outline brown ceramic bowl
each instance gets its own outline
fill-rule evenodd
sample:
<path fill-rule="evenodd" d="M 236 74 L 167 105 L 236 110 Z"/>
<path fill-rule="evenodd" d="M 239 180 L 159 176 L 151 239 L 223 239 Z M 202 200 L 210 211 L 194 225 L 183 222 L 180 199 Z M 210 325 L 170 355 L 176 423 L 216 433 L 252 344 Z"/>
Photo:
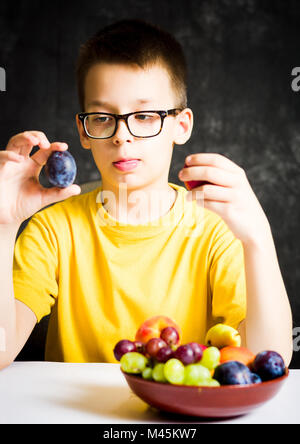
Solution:
<path fill-rule="evenodd" d="M 203 387 L 176 385 L 145 380 L 141 376 L 126 373 L 121 369 L 130 388 L 140 398 L 151 406 L 164 411 L 180 414 L 208 418 L 218 418 L 231 417 L 245 414 L 258 407 L 276 395 L 282 386 L 289 374 L 288 368 L 286 374 L 276 379 L 257 384 L 243 385 L 235 385 L 216 387 Z"/>

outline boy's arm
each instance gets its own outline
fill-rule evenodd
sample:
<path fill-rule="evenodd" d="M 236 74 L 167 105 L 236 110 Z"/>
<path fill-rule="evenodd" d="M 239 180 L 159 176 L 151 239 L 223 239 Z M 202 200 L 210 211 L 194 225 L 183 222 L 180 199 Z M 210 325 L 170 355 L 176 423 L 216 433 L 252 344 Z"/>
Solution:
<path fill-rule="evenodd" d="M 42 187 L 39 182 L 39 175 L 51 152 L 58 150 L 62 151 L 67 149 L 67 145 L 59 142 L 50 143 L 44 133 L 37 131 L 28 131 L 14 136 L 10 139 L 5 150 L 0 150 L 0 246 L 0 337 L 0 369 L 10 364 L 24 345 L 37 320 L 33 311 L 21 302 L 16 302 L 15 283 L 13 277 L 13 263 L 15 241 L 20 224 L 42 208 L 78 193 L 81 189 L 76 185 L 61 189 L 56 187 L 46 188 Z M 34 146 L 40 147 L 34 154 L 30 155 Z"/>
<path fill-rule="evenodd" d="M 0 369 L 10 364 L 15 358 L 21 350 L 27 340 L 37 321 L 33 312 L 24 304 L 14 299 L 13 280 L 13 275 L 12 271 L 14 244 L 18 229 L 18 224 L 6 226 L 0 224 L 0 245 L 1 243 L 0 256 L 1 284 L 0 311 Z"/>
<path fill-rule="evenodd" d="M 248 181 L 244 170 L 222 155 L 211 153 L 200 153 L 189 156 L 185 161 L 188 167 L 181 171 L 179 178 L 184 181 L 201 180 L 209 182 L 190 191 L 192 198 L 203 199 L 204 207 L 218 214 L 226 223 L 237 239 L 243 243 L 247 296 L 247 313 L 245 321 L 241 324 L 241 331 L 245 346 L 255 353 L 267 349 L 276 351 L 281 354 L 288 366 L 290 362 L 292 354 L 292 318 L 290 306 L 281 274 L 269 223 Z"/>
<path fill-rule="evenodd" d="M 244 326 L 244 336 L 247 347 L 255 353 L 265 350 L 276 350 L 281 354 L 285 361 L 286 365 L 290 363 L 293 351 L 292 342 L 292 316 L 288 298 L 279 266 L 275 247 L 270 229 L 266 230 L 266 234 L 264 238 L 259 241 L 255 239 L 243 243 L 247 294 L 247 314 Z"/>

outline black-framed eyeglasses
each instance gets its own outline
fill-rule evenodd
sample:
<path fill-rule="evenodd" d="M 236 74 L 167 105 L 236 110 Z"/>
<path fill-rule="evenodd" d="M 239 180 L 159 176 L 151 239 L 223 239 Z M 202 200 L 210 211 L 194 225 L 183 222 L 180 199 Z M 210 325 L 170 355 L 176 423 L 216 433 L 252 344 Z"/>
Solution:
<path fill-rule="evenodd" d="M 157 136 L 162 131 L 164 120 L 168 115 L 176 115 L 183 110 L 180 108 L 176 108 L 164 111 L 141 111 L 128 113 L 122 115 L 102 112 L 80 113 L 77 114 L 79 119 L 82 123 L 84 129 L 87 136 L 94 139 L 106 139 L 114 136 L 117 130 L 119 120 L 124 120 L 131 135 L 140 138 L 147 138 Z"/>

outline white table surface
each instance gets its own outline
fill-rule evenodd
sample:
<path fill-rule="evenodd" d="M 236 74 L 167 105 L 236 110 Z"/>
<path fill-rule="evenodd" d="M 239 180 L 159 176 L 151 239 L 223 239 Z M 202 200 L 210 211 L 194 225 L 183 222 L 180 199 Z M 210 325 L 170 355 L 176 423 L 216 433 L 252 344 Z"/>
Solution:
<path fill-rule="evenodd" d="M 131 392 L 121 372 L 118 364 L 78 364 L 46 362 L 23 362 L 19 361 L 0 371 L 0 424 L 128 424 L 142 423 L 157 424 L 195 423 L 202 422 L 199 418 L 182 419 L 169 413 L 163 413 L 151 408 Z M 300 370 L 290 370 L 290 375 L 277 395 L 266 403 L 247 415 L 215 422 L 222 423 L 281 423 L 300 423 Z"/>

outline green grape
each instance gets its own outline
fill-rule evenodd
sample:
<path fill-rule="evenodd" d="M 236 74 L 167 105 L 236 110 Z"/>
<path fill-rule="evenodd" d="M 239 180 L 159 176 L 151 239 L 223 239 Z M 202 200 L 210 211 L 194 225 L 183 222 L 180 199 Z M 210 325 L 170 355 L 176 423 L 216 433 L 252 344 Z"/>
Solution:
<path fill-rule="evenodd" d="M 153 369 L 151 367 L 147 367 L 143 370 L 142 375 L 143 379 L 150 380 L 152 380 L 153 379 L 152 374 Z"/>
<path fill-rule="evenodd" d="M 185 367 L 185 371 L 184 384 L 187 385 L 202 385 L 202 381 L 204 381 L 211 378 L 211 375 L 209 369 L 199 364 L 190 364 Z"/>
<path fill-rule="evenodd" d="M 157 382 L 167 382 L 167 380 L 164 374 L 164 363 L 157 363 L 154 367 L 152 371 L 152 378 Z"/>
<path fill-rule="evenodd" d="M 220 387 L 220 383 L 216 380 L 212 378 L 208 379 L 207 379 L 205 383 L 204 382 L 203 386 L 214 387 Z"/>
<path fill-rule="evenodd" d="M 220 352 L 218 348 L 216 347 L 211 346 L 211 347 L 206 348 L 203 352 L 202 358 L 199 363 L 200 364 L 206 367 L 207 369 L 212 370 L 218 366 L 220 362 Z"/>
<path fill-rule="evenodd" d="M 124 354 L 121 358 L 120 362 L 121 368 L 124 372 L 129 373 L 133 373 L 135 374 L 142 373 L 144 369 L 145 369 L 148 362 L 148 360 L 143 354 L 136 352 L 129 352 Z"/>
<path fill-rule="evenodd" d="M 175 358 L 170 358 L 164 365 L 164 374 L 167 381 L 172 384 L 183 384 L 184 379 L 185 375 L 185 368 L 183 363 L 179 360 Z"/>

